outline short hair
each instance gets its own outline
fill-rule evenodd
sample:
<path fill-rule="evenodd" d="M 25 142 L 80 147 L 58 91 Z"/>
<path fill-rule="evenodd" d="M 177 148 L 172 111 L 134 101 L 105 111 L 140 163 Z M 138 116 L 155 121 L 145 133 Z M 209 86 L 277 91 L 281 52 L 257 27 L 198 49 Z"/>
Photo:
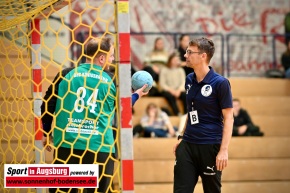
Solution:
<path fill-rule="evenodd" d="M 112 45 L 111 39 L 108 37 L 104 37 L 102 38 L 96 38 L 92 39 L 87 43 L 86 50 L 86 55 L 90 57 L 96 56 L 94 57 L 96 57 L 100 55 L 101 54 L 107 54 L 109 52 Z"/>
<path fill-rule="evenodd" d="M 195 39 L 190 41 L 189 44 L 189 46 L 196 46 L 201 53 L 206 53 L 208 57 L 208 62 L 210 62 L 210 61 L 213 56 L 215 51 L 215 47 L 213 41 L 207 38 L 203 37 L 201 38 Z"/>
<path fill-rule="evenodd" d="M 233 102 L 239 102 L 240 104 L 240 100 L 237 98 L 233 98 Z"/>

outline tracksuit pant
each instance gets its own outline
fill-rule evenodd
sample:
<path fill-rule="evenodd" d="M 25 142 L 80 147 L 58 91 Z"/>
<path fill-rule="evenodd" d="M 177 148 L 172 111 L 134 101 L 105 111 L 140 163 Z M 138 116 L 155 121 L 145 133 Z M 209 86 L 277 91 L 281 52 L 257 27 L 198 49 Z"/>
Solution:
<path fill-rule="evenodd" d="M 182 140 L 178 146 L 176 150 L 176 157 L 174 169 L 174 193 L 193 193 L 195 187 L 199 176 L 201 176 L 204 193 L 221 193 L 221 179 L 222 171 L 217 171 L 216 164 L 216 157 L 218 153 L 220 148 L 220 144 L 193 144 Z"/>

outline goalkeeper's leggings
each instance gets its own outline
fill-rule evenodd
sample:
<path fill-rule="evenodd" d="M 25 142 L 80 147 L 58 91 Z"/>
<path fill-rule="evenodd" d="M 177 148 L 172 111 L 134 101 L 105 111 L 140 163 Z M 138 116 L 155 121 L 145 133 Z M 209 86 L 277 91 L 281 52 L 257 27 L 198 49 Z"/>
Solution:
<path fill-rule="evenodd" d="M 79 150 L 75 149 L 73 150 L 73 154 L 71 154 L 71 149 L 67 148 L 60 147 L 54 151 L 54 164 L 65 164 L 63 163 L 70 164 L 99 164 L 99 188 L 95 189 L 96 188 L 87 188 L 86 191 L 88 193 L 100 192 L 103 193 L 110 193 L 111 182 L 113 181 L 114 163 L 113 159 L 113 155 L 109 153 L 105 153 L 101 152 L 95 153 L 91 151 L 85 150 Z M 50 188 L 49 191 L 51 193 L 61 192 L 56 190 L 59 190 L 70 193 L 77 193 L 79 189 L 75 188 Z M 103 174 L 104 167 L 105 169 L 104 173 Z M 81 157 L 76 157 L 79 156 Z"/>

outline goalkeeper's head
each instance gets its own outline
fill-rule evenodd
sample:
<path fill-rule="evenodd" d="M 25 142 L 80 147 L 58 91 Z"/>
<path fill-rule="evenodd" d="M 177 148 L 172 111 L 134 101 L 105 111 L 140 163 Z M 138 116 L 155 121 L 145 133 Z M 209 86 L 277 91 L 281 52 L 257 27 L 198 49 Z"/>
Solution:
<path fill-rule="evenodd" d="M 108 37 L 103 37 L 101 38 L 94 38 L 90 40 L 89 41 L 86 46 L 86 53 L 87 63 L 91 63 L 103 67 L 104 69 L 108 69 L 108 68 L 114 59 L 114 47 L 112 42 L 110 38 Z"/>

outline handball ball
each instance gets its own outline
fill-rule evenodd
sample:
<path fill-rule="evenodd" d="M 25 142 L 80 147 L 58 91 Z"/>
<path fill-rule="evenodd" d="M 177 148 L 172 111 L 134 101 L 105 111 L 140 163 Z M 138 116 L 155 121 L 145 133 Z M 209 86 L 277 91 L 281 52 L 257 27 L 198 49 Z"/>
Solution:
<path fill-rule="evenodd" d="M 142 71 L 138 71 L 133 74 L 132 79 L 132 87 L 134 91 L 138 90 L 139 88 L 144 87 L 142 86 L 146 84 L 148 85 L 143 92 L 147 92 L 152 88 L 153 80 L 152 76 L 147 72 L 145 71 L 140 70 Z"/>

